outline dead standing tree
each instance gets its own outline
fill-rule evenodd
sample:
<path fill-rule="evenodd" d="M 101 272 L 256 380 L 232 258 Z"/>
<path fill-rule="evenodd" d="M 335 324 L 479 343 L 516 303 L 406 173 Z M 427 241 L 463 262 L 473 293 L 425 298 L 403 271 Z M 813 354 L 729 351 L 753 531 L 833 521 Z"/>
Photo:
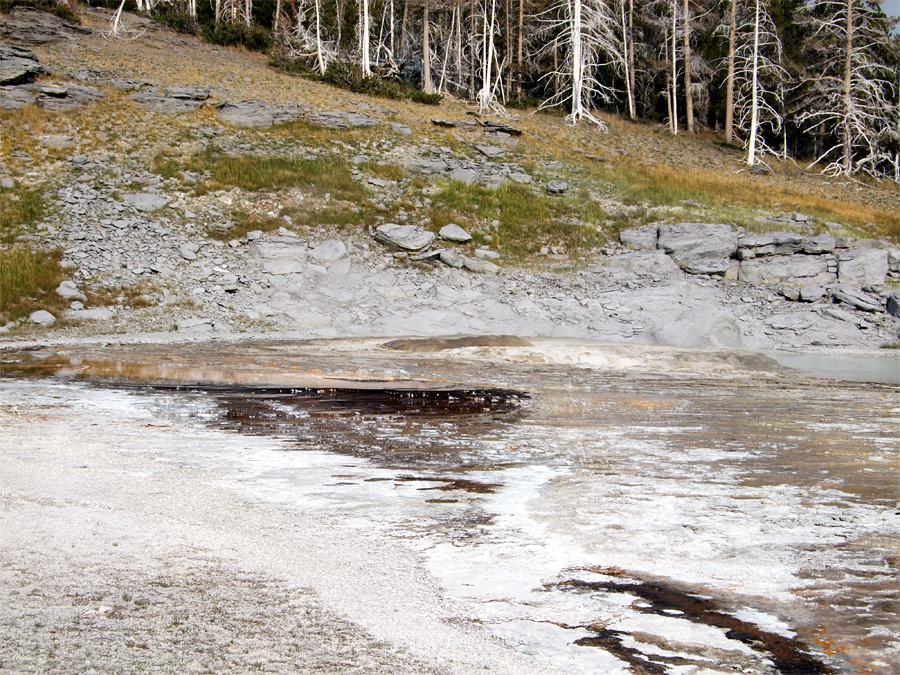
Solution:
<path fill-rule="evenodd" d="M 781 66 L 783 49 L 776 28 L 766 8 L 765 0 L 750 0 L 752 13 L 736 32 L 733 65 L 729 64 L 734 77 L 735 91 L 734 107 L 737 113 L 737 127 L 744 133 L 747 165 L 751 167 L 759 163 L 759 156 L 763 154 L 778 154 L 768 146 L 760 131 L 767 126 L 774 135 L 780 131 L 783 121 L 780 111 L 783 107 L 782 95 L 784 82 L 789 78 L 788 72 Z"/>
<path fill-rule="evenodd" d="M 569 103 L 571 111 L 565 120 L 573 125 L 584 119 L 605 130 L 606 124 L 590 112 L 596 99 L 611 102 L 616 90 L 600 81 L 600 71 L 603 67 L 622 71 L 626 62 L 614 10 L 605 0 L 563 0 L 539 16 L 541 21 L 554 38 L 545 49 L 554 49 L 561 44 L 564 54 L 563 62 L 553 71 L 543 77 L 559 77 L 567 83 L 559 92 L 542 103 L 543 108 Z"/>
<path fill-rule="evenodd" d="M 876 173 L 884 155 L 880 142 L 892 117 L 893 82 L 894 72 L 883 56 L 893 48 L 889 33 L 889 21 L 878 4 L 857 0 L 820 0 L 809 8 L 807 21 L 812 34 L 806 45 L 809 62 L 818 64 L 818 69 L 807 77 L 802 113 L 797 120 L 808 130 L 821 127 L 834 142 L 809 167 L 825 162 L 822 172 L 831 175 L 851 175 L 861 170 Z"/>

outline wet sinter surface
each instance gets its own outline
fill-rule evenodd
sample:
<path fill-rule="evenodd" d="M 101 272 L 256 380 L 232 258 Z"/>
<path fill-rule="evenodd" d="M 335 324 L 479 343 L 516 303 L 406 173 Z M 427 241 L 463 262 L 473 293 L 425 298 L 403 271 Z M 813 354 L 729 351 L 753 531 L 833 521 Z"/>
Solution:
<path fill-rule="evenodd" d="M 561 342 L 409 343 L 383 348 L 375 341 L 63 349 L 0 355 L 0 371 L 6 378 L 45 377 L 74 382 L 82 397 L 109 391 L 171 423 L 209 425 L 226 431 L 277 438 L 270 449 L 222 459 L 243 471 L 243 486 L 258 498 L 341 513 L 362 528 L 375 528 L 419 551 L 426 567 L 453 597 L 471 604 L 472 616 L 521 651 L 539 655 L 567 672 L 704 673 L 898 673 L 898 525 L 900 521 L 899 389 L 888 385 L 839 382 L 795 376 L 751 355 L 693 352 L 647 347 L 604 347 Z"/>

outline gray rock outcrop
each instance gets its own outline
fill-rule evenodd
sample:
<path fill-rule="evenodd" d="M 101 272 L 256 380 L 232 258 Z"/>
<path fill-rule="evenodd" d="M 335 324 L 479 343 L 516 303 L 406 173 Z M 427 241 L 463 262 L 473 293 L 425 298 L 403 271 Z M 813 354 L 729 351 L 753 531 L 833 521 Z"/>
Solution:
<path fill-rule="evenodd" d="M 737 250 L 737 236 L 730 226 L 722 224 L 688 223 L 677 223 L 660 225 L 658 246 L 668 254 L 684 270 L 693 274 L 724 274 L 728 269 L 730 264 L 729 260 Z"/>
<path fill-rule="evenodd" d="M 378 119 L 362 113 L 356 112 L 332 111 L 321 111 L 319 112 L 312 112 L 307 115 L 307 119 L 310 123 L 328 128 L 339 129 L 372 127 L 381 123 Z"/>
<path fill-rule="evenodd" d="M 779 284 L 802 285 L 825 285 L 834 283 L 836 279 L 835 274 L 829 270 L 828 260 L 818 256 L 795 255 L 791 256 L 776 256 L 771 258 L 743 260 L 740 265 L 738 279 L 743 282 L 753 285 L 774 285 Z"/>
<path fill-rule="evenodd" d="M 838 265 L 837 272 L 839 281 L 843 284 L 849 284 L 857 287 L 882 285 L 889 270 L 888 264 L 888 253 L 885 249 L 867 248 L 854 248 L 840 253 L 838 257 Z"/>
<path fill-rule="evenodd" d="M 793 232 L 775 232 L 762 234 L 748 234 L 738 239 L 737 258 L 745 260 L 760 256 L 781 255 L 791 255 L 802 250 L 804 243 L 804 238 L 800 235 Z"/>
<path fill-rule="evenodd" d="M 880 299 L 855 288 L 846 285 L 842 285 L 832 289 L 832 294 L 835 300 L 861 310 L 874 313 L 881 313 L 886 310 Z"/>
<path fill-rule="evenodd" d="M 248 128 L 264 128 L 297 120 L 304 114 L 303 106 L 269 104 L 258 101 L 245 100 L 237 102 L 227 102 L 220 105 L 218 109 L 217 116 L 220 120 L 236 126 Z"/>
<path fill-rule="evenodd" d="M 37 75 L 50 73 L 39 62 L 36 56 L 28 50 L 0 44 L 0 86 L 9 86 L 23 84 L 34 81 Z"/>
<path fill-rule="evenodd" d="M 388 223 L 380 226 L 375 231 L 374 238 L 381 243 L 397 249 L 409 251 L 422 251 L 430 247 L 434 241 L 435 235 L 417 226 Z"/>
<path fill-rule="evenodd" d="M 472 240 L 472 236 L 461 227 L 459 225 L 451 223 L 441 228 L 439 232 L 441 239 L 458 243 L 466 243 Z"/>
<path fill-rule="evenodd" d="M 29 7 L 15 7 L 5 16 L 0 15 L 0 38 L 14 46 L 32 47 L 62 40 L 71 40 L 85 34 L 89 34 L 90 30 L 76 25 L 48 12 L 39 11 Z"/>
<path fill-rule="evenodd" d="M 657 248 L 659 229 L 657 225 L 650 225 L 642 227 L 626 229 L 619 233 L 619 238 L 620 242 L 631 250 L 653 250 Z"/>

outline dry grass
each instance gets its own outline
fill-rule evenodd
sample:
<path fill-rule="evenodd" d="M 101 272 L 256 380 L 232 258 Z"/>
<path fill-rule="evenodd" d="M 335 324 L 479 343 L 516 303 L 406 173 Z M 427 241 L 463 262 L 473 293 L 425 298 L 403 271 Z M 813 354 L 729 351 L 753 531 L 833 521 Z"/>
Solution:
<path fill-rule="evenodd" d="M 118 306 L 132 308 L 150 307 L 154 305 L 152 289 L 147 282 L 138 282 L 117 286 L 101 286 L 86 290 L 85 294 L 90 306 Z"/>
<path fill-rule="evenodd" d="M 67 303 L 54 291 L 64 277 L 60 267 L 61 251 L 34 251 L 22 246 L 14 246 L 7 248 L 0 248 L 0 319 L 4 322 L 22 318 L 39 309 L 51 311 L 62 309 Z"/>
<path fill-rule="evenodd" d="M 849 202 L 798 189 L 774 179 L 759 181 L 731 173 L 716 173 L 693 168 L 680 168 L 664 165 L 638 167 L 632 166 L 620 168 L 620 174 L 624 174 L 625 182 L 621 189 L 627 202 L 649 202 L 653 204 L 676 204 L 691 199 L 707 204 L 718 211 L 734 209 L 742 205 L 789 211 L 801 211 L 821 221 L 835 221 L 854 226 L 860 233 L 897 240 L 900 235 L 900 210 Z"/>
<path fill-rule="evenodd" d="M 35 157 L 39 156 L 38 135 L 44 133 L 48 124 L 49 115 L 36 105 L 27 105 L 20 109 L 8 112 L 0 111 L 0 151 L 0 157 L 9 158 L 14 152 L 23 152 Z"/>

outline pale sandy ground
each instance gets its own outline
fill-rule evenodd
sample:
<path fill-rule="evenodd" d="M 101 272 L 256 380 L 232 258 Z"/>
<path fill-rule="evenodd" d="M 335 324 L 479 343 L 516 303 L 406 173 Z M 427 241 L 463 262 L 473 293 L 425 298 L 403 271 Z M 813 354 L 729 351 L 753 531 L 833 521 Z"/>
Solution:
<path fill-rule="evenodd" d="M 82 399 L 78 388 L 40 383 L 16 384 L 0 383 L 0 501 L 0 672 L 248 672 L 471 673 L 483 670 L 500 673 L 548 673 L 557 671 L 500 643 L 486 629 L 466 619 L 466 608 L 450 603 L 410 550 L 398 543 L 348 526 L 330 514 L 258 502 L 240 493 L 240 477 L 190 459 L 213 451 L 238 450 L 269 441 L 192 428 L 172 428 L 113 399 Z"/>

